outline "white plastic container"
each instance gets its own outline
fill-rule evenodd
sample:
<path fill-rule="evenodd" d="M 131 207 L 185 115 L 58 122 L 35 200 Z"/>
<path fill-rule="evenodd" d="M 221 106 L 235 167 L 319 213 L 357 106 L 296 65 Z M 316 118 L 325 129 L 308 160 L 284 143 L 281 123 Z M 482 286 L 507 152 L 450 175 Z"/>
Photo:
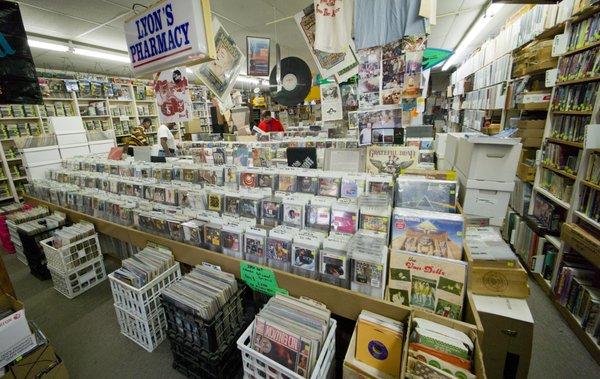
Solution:
<path fill-rule="evenodd" d="M 501 182 L 507 182 L 514 181 L 519 160 L 522 146 L 518 138 L 471 137 L 467 139 L 461 139 L 459 142 L 455 166 L 467 179 L 483 180 Z"/>
<path fill-rule="evenodd" d="M 510 196 L 513 191 L 515 185 L 514 181 L 502 182 L 475 180 L 468 180 L 459 174 L 460 183 L 461 187 L 459 193 L 460 202 L 462 206 L 464 214 L 493 218 L 503 219 L 510 200 Z"/>
<path fill-rule="evenodd" d="M 298 379 L 303 379 L 303 377 L 258 352 L 251 347 L 251 339 L 255 321 L 247 328 L 237 341 L 237 345 L 242 354 L 242 361 L 244 373 L 244 378 L 258 378 L 281 379 L 285 378 Z M 335 366 L 334 362 L 335 356 L 335 333 L 337 325 L 336 320 L 331 317 L 330 322 L 329 331 L 326 338 L 312 373 L 309 379 L 327 379 L 334 377 Z"/>
<path fill-rule="evenodd" d="M 47 265 L 59 273 L 64 274 L 77 268 L 91 261 L 102 257 L 102 254 L 97 234 L 95 234 L 56 249 L 53 245 L 53 237 L 48 238 L 40 242 L 47 260 Z"/>
<path fill-rule="evenodd" d="M 90 141 L 89 144 L 89 149 L 91 154 L 108 154 L 113 146 L 115 148 L 115 144 L 114 140 L 101 140 L 99 141 Z"/>
<path fill-rule="evenodd" d="M 162 307 L 160 295 L 163 290 L 181 277 L 180 266 L 177 261 L 174 265 L 144 286 L 140 288 L 136 288 L 125 283 L 116 278 L 113 273 L 109 274 L 109 278 L 114 300 L 115 308 L 118 307 L 136 317 L 147 320 L 158 311 L 162 311 Z"/>
<path fill-rule="evenodd" d="M 55 289 L 68 298 L 71 299 L 79 295 L 100 283 L 106 279 L 106 273 L 103 258 L 99 258 L 79 267 L 74 270 L 61 273 L 48 266 Z"/>
<path fill-rule="evenodd" d="M 121 333 L 146 350 L 151 353 L 166 337 L 166 332 L 167 328 L 166 315 L 162 309 L 148 319 L 136 317 L 115 304 L 115 310 L 118 322 L 120 326 Z"/>

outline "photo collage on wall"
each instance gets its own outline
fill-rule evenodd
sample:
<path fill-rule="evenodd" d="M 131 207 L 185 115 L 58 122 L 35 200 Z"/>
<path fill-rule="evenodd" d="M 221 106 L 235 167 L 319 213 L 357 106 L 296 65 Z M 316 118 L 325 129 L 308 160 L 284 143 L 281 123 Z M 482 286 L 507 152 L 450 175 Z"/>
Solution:
<path fill-rule="evenodd" d="M 357 54 L 359 63 L 358 72 L 358 111 L 348 111 L 348 129 L 358 129 L 359 145 L 386 144 L 402 144 L 404 135 L 402 127 L 411 125 L 417 115 L 417 99 L 421 94 L 421 80 L 423 52 L 426 46 L 426 36 L 408 36 L 403 39 L 381 46 L 358 50 Z"/>

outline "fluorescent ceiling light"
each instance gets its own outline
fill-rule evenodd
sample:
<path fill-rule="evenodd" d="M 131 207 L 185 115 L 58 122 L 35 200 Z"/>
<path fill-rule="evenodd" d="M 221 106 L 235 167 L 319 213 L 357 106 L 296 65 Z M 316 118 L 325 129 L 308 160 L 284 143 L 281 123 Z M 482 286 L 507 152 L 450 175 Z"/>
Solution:
<path fill-rule="evenodd" d="M 128 56 L 109 53 L 99 51 L 80 48 L 74 48 L 74 54 L 79 55 L 90 57 L 97 58 L 114 61 L 126 63 L 130 63 L 130 60 Z"/>
<path fill-rule="evenodd" d="M 504 5 L 500 3 L 492 3 L 486 10 L 483 15 L 481 15 L 477 21 L 458 45 L 454 53 L 446 62 L 442 68 L 443 72 L 453 66 L 462 56 L 471 43 L 483 30 L 489 22 L 498 12 Z"/>
<path fill-rule="evenodd" d="M 62 52 L 66 52 L 70 49 L 69 48 L 68 46 L 45 42 L 37 40 L 28 39 L 28 43 L 30 47 L 39 48 L 47 50 Z"/>

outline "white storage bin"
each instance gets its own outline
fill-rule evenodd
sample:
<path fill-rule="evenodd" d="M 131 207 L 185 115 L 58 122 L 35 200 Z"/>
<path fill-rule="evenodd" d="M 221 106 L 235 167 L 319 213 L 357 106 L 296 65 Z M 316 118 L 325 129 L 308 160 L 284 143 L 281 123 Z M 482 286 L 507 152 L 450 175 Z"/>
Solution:
<path fill-rule="evenodd" d="M 438 155 L 437 160 L 437 169 L 440 170 L 452 170 L 453 168 L 451 164 L 446 160 L 444 156 L 439 157 Z"/>
<path fill-rule="evenodd" d="M 53 247 L 53 236 L 39 242 L 42 247 L 48 264 L 54 270 L 62 274 L 75 269 L 89 262 L 102 257 L 100 246 L 97 234 L 84 238 L 67 245 L 57 248 Z"/>
<path fill-rule="evenodd" d="M 437 133 L 434 140 L 435 152 L 437 156 L 445 156 L 445 154 L 447 142 L 448 133 Z"/>
<path fill-rule="evenodd" d="M 181 277 L 180 266 L 176 261 L 175 265 L 141 288 L 136 288 L 125 283 L 116 278 L 113 273 L 109 274 L 109 279 L 114 300 L 114 304 L 129 313 L 139 318 L 147 319 L 158 311 L 162 311 L 162 305 L 160 295 L 163 290 Z"/>
<path fill-rule="evenodd" d="M 56 161 L 52 161 L 40 164 L 30 165 L 26 167 L 28 175 L 28 180 L 35 179 L 46 179 L 46 173 L 51 169 L 57 169 L 61 168 L 61 160 Z"/>
<path fill-rule="evenodd" d="M 101 257 L 95 260 L 63 274 L 55 270 L 50 266 L 48 266 L 54 284 L 54 288 L 68 298 L 71 299 L 90 289 L 106 279 L 106 273 L 103 258 Z"/>
<path fill-rule="evenodd" d="M 166 337 L 167 324 L 165 314 L 162 309 L 148 319 L 144 319 L 136 317 L 115 304 L 115 310 L 121 333 L 151 353 Z"/>
<path fill-rule="evenodd" d="M 251 338 L 255 323 L 254 320 L 251 325 L 247 328 L 237 341 L 237 345 L 242 354 L 242 362 L 244 373 L 244 378 L 257 378 L 280 379 L 286 378 L 297 379 L 305 378 L 258 352 L 251 347 Z M 310 379 L 325 379 L 334 377 L 335 367 L 334 361 L 335 357 L 335 333 L 337 324 L 333 317 L 330 321 L 329 331 L 322 348 Z"/>
<path fill-rule="evenodd" d="M 67 134 L 56 135 L 59 147 L 62 148 L 67 147 L 71 147 L 71 145 L 80 145 L 88 143 L 86 133 L 71 133 Z"/>
<path fill-rule="evenodd" d="M 27 166 L 39 165 L 40 164 L 45 164 L 49 162 L 60 161 L 61 159 L 57 144 L 52 146 L 41 147 L 27 148 L 23 149 L 23 159 Z"/>
<path fill-rule="evenodd" d="M 90 153 L 89 147 L 87 143 L 79 144 L 64 146 L 59 147 L 60 153 L 63 160 L 79 156 L 88 156 Z"/>
<path fill-rule="evenodd" d="M 460 187 L 459 192 L 459 197 L 463 210 L 464 214 L 490 218 L 504 218 L 510 200 L 510 196 L 514 188 L 514 181 L 508 182 L 503 182 L 487 181 L 467 179 L 459 172 Z"/>
<path fill-rule="evenodd" d="M 468 133 L 462 132 L 456 132 L 452 133 L 447 133 L 446 141 L 446 145 L 444 153 L 444 156 L 446 160 L 451 167 L 455 167 L 458 146 L 459 140 L 463 138 L 467 135 L 479 135 L 482 133 L 472 132 Z"/>
<path fill-rule="evenodd" d="M 107 154 L 110 152 L 111 148 L 115 147 L 115 142 L 112 140 L 104 140 L 100 141 L 95 141 L 89 142 L 89 147 L 91 155 L 92 154 Z"/>
<path fill-rule="evenodd" d="M 59 135 L 77 133 L 86 133 L 86 130 L 83 124 L 83 119 L 79 116 L 62 116 L 58 117 L 48 117 L 48 124 L 50 132 L 54 133 L 58 136 Z"/>
<path fill-rule="evenodd" d="M 456 162 L 454 166 L 462 175 L 470 180 L 477 180 L 503 182 L 514 182 L 522 146 L 518 138 L 471 137 L 459 140 Z"/>

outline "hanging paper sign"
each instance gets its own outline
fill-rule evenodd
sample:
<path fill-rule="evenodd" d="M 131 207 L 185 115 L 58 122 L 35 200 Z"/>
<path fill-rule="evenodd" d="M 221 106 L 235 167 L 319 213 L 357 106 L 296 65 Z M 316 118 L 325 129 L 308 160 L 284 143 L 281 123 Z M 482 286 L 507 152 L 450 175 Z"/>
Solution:
<path fill-rule="evenodd" d="M 215 30 L 214 42 L 216 50 L 216 60 L 209 62 L 200 65 L 196 74 L 203 82 L 217 97 L 222 102 L 226 102 L 229 94 L 242 68 L 244 60 L 244 56 L 242 52 L 235 43 L 233 39 L 226 31 L 218 20 L 214 19 L 212 24 Z"/>
<path fill-rule="evenodd" d="M 124 27 L 130 60 L 135 74 L 140 75 L 156 72 L 179 65 L 189 65 L 201 63 L 215 58 L 215 48 L 214 44 L 209 0 L 165 0 L 152 5 L 144 12 L 136 15 L 125 21 Z"/>
<path fill-rule="evenodd" d="M 269 76 L 270 72 L 270 38 L 250 37 L 246 37 L 247 45 L 247 75 L 252 76 Z"/>
<path fill-rule="evenodd" d="M 32 58 L 18 3 L 3 1 L 0 4 L 0 104 L 42 104 L 42 96 L 34 63 Z"/>
<path fill-rule="evenodd" d="M 431 68 L 448 59 L 454 52 L 447 50 L 443 49 L 431 48 L 426 48 L 423 53 L 422 64 L 423 70 Z"/>
<path fill-rule="evenodd" d="M 339 120 L 343 119 L 343 114 L 342 101 L 339 86 L 335 83 L 330 83 L 328 84 L 324 84 L 320 86 L 321 100 L 321 105 L 322 121 L 328 121 Z"/>
<path fill-rule="evenodd" d="M 189 121 L 192 107 L 190 94 L 188 88 L 188 81 L 186 75 L 185 67 L 180 67 L 158 73 L 154 83 L 154 87 L 161 121 L 165 123 L 170 122 Z"/>

